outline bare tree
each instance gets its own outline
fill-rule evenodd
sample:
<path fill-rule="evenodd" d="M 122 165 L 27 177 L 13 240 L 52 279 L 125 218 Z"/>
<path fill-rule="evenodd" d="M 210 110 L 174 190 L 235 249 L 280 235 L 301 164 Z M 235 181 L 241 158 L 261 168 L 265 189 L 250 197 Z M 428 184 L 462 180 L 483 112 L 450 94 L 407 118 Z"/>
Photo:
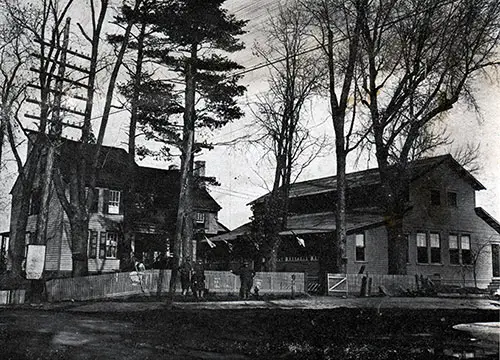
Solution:
<path fill-rule="evenodd" d="M 327 257 L 328 261 L 324 266 L 323 272 L 345 272 L 345 250 L 347 233 L 346 224 L 346 166 L 348 154 L 358 146 L 363 136 L 358 139 L 356 120 L 356 95 L 354 91 L 354 83 L 357 77 L 356 70 L 361 33 L 361 9 L 363 5 L 363 0 L 340 1 L 332 0 L 312 0 L 303 2 L 315 18 L 316 27 L 314 33 L 325 60 L 328 76 L 328 82 L 326 88 L 329 100 L 331 115 L 335 136 L 336 172 L 336 193 L 335 212 L 336 224 L 335 237 L 329 245 Z"/>
<path fill-rule="evenodd" d="M 93 199 L 99 169 L 102 165 L 101 150 L 109 118 L 117 80 L 132 29 L 133 23 L 129 23 L 125 28 L 123 36 L 123 41 L 116 56 L 107 85 L 105 102 L 99 130 L 95 146 L 92 146 L 91 157 L 92 164 L 87 163 L 86 154 L 88 147 L 94 140 L 91 134 L 91 126 L 90 122 L 93 106 L 87 103 L 81 142 L 79 149 L 78 160 L 70 164 L 70 176 L 66 180 L 62 177 L 60 171 L 56 172 L 54 178 L 55 187 L 58 197 L 69 220 L 71 231 L 73 266 L 73 276 L 82 276 L 88 274 L 88 259 L 87 252 L 88 226 L 90 215 L 90 210 Z M 100 47 L 100 39 L 102 27 L 108 7 L 108 0 L 100 0 L 100 11 L 98 15 L 95 10 L 95 3 L 91 0 L 92 30 L 92 35 L 87 35 L 80 25 L 81 32 L 89 42 L 92 49 L 90 64 L 93 71 L 88 80 L 95 84 L 95 73 L 97 69 L 98 55 Z M 88 86 L 88 99 L 93 99 L 94 87 Z M 137 11 L 141 4 L 142 0 L 136 0 L 132 11 Z M 68 186 L 69 194 L 65 193 Z M 60 166 L 55 165 L 59 171 Z M 62 159 L 58 159 L 60 164 Z"/>
<path fill-rule="evenodd" d="M 473 83 L 485 69 L 498 64 L 495 59 L 500 35 L 500 3 L 495 0 L 476 0 L 440 1 L 428 0 L 406 1 L 387 0 L 374 2 L 364 0 L 360 12 L 362 20 L 362 40 L 360 46 L 359 71 L 363 79 L 358 84 L 359 101 L 363 104 L 367 114 L 367 127 L 371 129 L 370 141 L 374 148 L 379 168 L 382 187 L 382 201 L 387 222 L 389 269 L 389 274 L 405 274 L 407 242 L 403 232 L 403 218 L 408 208 L 405 199 L 411 172 L 410 162 L 412 152 L 419 148 L 419 141 L 435 120 L 443 117 L 460 100 L 473 101 Z"/>
<path fill-rule="evenodd" d="M 40 162 L 47 142 L 46 138 L 49 127 L 49 119 L 54 94 L 51 90 L 57 67 L 57 59 L 61 55 L 57 44 L 61 34 L 62 22 L 71 4 L 71 0 L 63 4 L 56 1 L 44 1 L 40 4 L 35 4 L 20 2 L 16 0 L 4 0 L 2 4 L 6 17 L 12 26 L 19 31 L 20 38 L 24 39 L 25 43 L 17 43 L 20 47 L 18 53 L 28 51 L 34 53 L 38 63 L 36 68 L 37 78 L 33 87 L 39 91 L 39 98 L 37 102 L 40 107 L 37 135 L 28 138 L 29 144 L 29 153 L 26 161 L 23 165 L 21 158 L 14 145 L 16 141 L 11 121 L 6 122 L 11 145 L 18 167 L 19 175 L 17 185 L 18 198 L 19 204 L 12 204 L 16 209 L 14 226 L 11 235 L 13 245 L 9 250 L 12 263 L 12 272 L 15 277 L 21 273 L 21 263 L 24 256 L 25 234 L 29 214 L 30 198 L 33 194 L 35 176 L 37 172 L 46 173 L 47 167 Z M 46 211 L 40 211 L 38 215 L 35 242 L 43 242 L 45 232 L 43 219 L 47 215 Z M 47 189 L 50 182 L 50 177 L 44 176 L 38 185 L 39 189 Z M 15 71 L 10 83 L 20 80 L 16 77 L 22 74 Z M 47 203 L 48 191 L 39 197 Z M 47 46 L 48 42 L 55 46 Z M 17 118 L 18 111 L 13 117 Z"/>
<path fill-rule="evenodd" d="M 313 38 L 307 35 L 311 18 L 298 1 L 278 5 L 278 12 L 269 19 L 265 30 L 267 34 L 264 46 L 256 45 L 256 52 L 271 65 L 268 83 L 270 88 L 266 95 L 259 97 L 254 114 L 257 138 L 248 141 L 261 147 L 274 159 L 274 179 L 270 195 L 264 198 L 263 203 L 256 203 L 253 208 L 254 213 L 253 222 L 256 239 L 259 239 L 261 253 L 265 260 L 265 268 L 269 271 L 276 271 L 277 255 L 281 240 L 279 232 L 286 228 L 288 209 L 289 187 L 294 180 L 291 175 L 297 176 L 314 159 L 324 144 L 312 137 L 304 122 L 304 103 L 319 91 L 325 71 L 317 64 L 317 54 L 310 52 L 304 54 Z M 274 58 L 284 59 L 279 62 L 273 61 Z"/>

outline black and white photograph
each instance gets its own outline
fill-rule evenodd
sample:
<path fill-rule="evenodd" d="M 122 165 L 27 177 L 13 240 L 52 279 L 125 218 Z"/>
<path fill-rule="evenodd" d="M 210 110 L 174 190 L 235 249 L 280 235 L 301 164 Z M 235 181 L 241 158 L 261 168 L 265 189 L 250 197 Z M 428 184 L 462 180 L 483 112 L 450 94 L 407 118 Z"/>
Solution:
<path fill-rule="evenodd" d="M 0 360 L 138 360 L 147 359 L 198 360 L 297 359 L 356 360 L 500 359 L 500 0 L 0 0 Z"/>

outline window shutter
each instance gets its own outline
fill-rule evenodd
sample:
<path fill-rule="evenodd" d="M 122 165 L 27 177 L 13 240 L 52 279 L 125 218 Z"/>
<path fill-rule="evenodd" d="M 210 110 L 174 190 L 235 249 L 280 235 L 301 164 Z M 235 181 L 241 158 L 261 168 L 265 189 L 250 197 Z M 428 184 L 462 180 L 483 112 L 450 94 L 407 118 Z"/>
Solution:
<path fill-rule="evenodd" d="M 123 201 L 125 194 L 124 196 L 124 191 L 120 191 L 119 206 L 119 214 L 123 214 L 124 212 L 124 208 L 123 210 L 124 204 L 124 199 Z"/>
<path fill-rule="evenodd" d="M 106 237 L 107 233 L 105 232 L 101 232 L 100 235 L 99 254 L 99 258 L 103 259 L 106 258 Z"/>
<path fill-rule="evenodd" d="M 104 214 L 108 214 L 109 198 L 109 189 L 104 189 L 103 198 L 103 212 Z"/>

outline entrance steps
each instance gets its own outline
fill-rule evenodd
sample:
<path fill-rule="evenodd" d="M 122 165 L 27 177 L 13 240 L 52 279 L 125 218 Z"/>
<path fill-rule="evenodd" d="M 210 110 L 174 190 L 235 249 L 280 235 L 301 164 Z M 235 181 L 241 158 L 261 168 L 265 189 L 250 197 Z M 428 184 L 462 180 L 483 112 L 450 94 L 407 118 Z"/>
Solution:
<path fill-rule="evenodd" d="M 494 293 L 498 291 L 500 288 L 500 278 L 493 278 L 489 285 L 488 286 L 488 290 L 490 293 Z"/>

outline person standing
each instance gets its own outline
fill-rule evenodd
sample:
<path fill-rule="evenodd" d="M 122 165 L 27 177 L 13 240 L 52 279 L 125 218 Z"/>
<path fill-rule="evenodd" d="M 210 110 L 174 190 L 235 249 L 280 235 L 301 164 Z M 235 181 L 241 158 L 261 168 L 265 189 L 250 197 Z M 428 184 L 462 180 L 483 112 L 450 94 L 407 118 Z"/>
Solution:
<path fill-rule="evenodd" d="M 179 270 L 180 274 L 181 285 L 182 293 L 183 296 L 187 295 L 188 291 L 191 286 L 191 280 L 192 270 L 191 261 L 190 257 L 186 257 L 186 258 L 182 263 Z"/>
<path fill-rule="evenodd" d="M 255 271 L 249 267 L 249 261 L 245 261 L 238 271 L 234 273 L 240 276 L 240 299 L 248 299 L 250 295 L 251 290 L 253 283 L 253 279 L 255 275 Z"/>
<path fill-rule="evenodd" d="M 204 293 L 205 289 L 205 279 L 204 266 L 202 260 L 198 260 L 196 263 L 194 268 L 194 272 L 192 278 L 192 290 L 196 298 L 203 298 Z"/>

